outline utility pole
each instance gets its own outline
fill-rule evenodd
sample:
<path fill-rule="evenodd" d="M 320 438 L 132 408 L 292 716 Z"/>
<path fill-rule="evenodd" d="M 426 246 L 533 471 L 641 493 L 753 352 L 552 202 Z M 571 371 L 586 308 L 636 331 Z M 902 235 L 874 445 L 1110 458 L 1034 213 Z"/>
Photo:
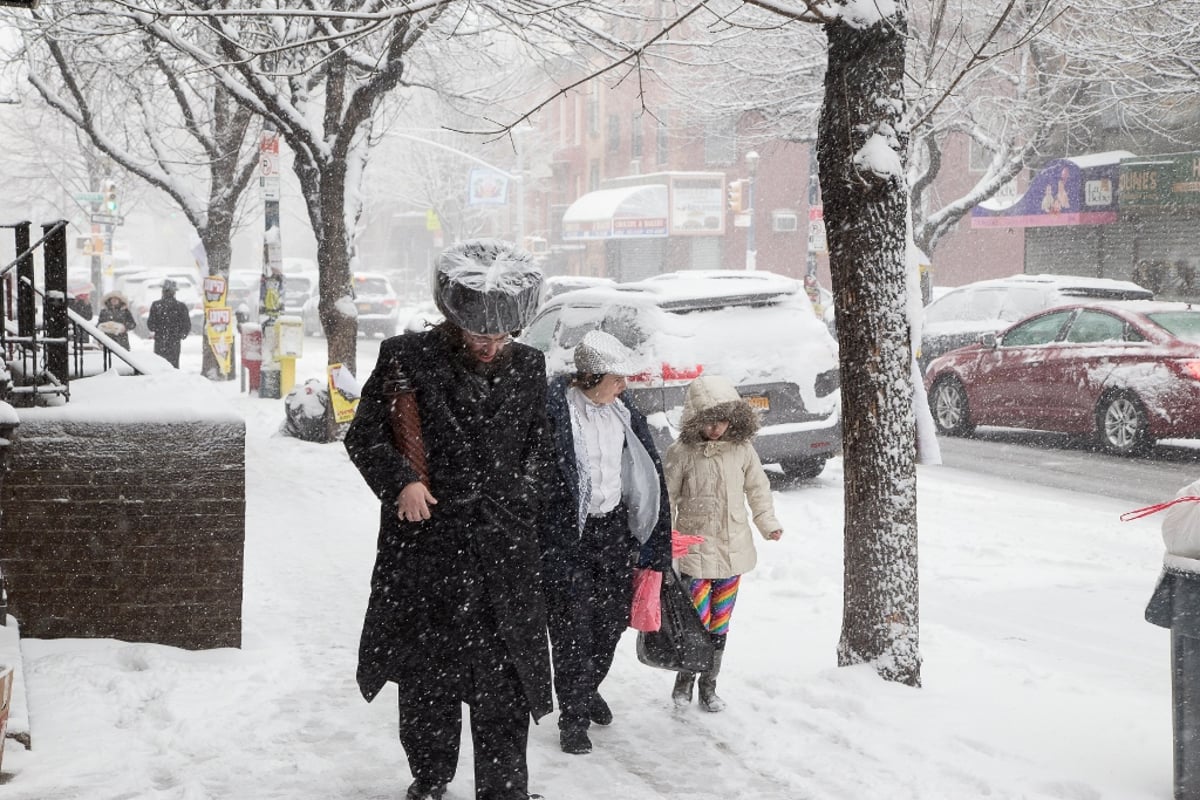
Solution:
<path fill-rule="evenodd" d="M 264 122 L 260 142 L 260 182 L 263 192 L 265 229 L 264 233 L 263 270 L 260 282 L 259 312 L 263 335 L 260 397 L 279 399 L 282 395 L 282 365 L 279 356 L 279 333 L 278 318 L 281 314 L 283 301 L 282 249 L 280 226 L 279 136 L 274 123 L 268 120 Z"/>

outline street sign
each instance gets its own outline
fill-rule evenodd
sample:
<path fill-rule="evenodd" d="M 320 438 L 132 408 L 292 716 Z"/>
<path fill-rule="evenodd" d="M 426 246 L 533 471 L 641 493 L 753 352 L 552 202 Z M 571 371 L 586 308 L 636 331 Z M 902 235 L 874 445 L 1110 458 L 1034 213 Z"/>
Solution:
<path fill-rule="evenodd" d="M 123 224 L 124 220 L 122 216 L 110 214 L 94 213 L 89 217 L 92 224 L 98 224 L 118 226 Z"/>
<path fill-rule="evenodd" d="M 74 199 L 80 203 L 91 204 L 98 204 L 104 201 L 104 194 L 100 192 L 83 192 L 74 194 Z"/>

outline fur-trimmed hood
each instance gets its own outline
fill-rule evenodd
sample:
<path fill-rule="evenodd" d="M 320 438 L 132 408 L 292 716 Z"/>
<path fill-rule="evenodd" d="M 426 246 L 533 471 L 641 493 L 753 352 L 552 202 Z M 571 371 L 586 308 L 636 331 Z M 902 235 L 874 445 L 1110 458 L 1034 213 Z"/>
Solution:
<path fill-rule="evenodd" d="M 118 298 L 123 306 L 128 308 L 129 304 L 127 299 L 121 292 L 113 290 L 104 295 L 101 301 L 101 308 L 107 305 L 109 300 L 112 298 Z"/>
<path fill-rule="evenodd" d="M 680 440 L 687 444 L 704 443 L 703 428 L 710 423 L 726 420 L 731 424 L 720 440 L 737 443 L 751 441 L 759 427 L 758 415 L 745 399 L 740 396 L 731 381 L 721 375 L 707 375 L 695 379 L 687 389 L 681 424 Z"/>

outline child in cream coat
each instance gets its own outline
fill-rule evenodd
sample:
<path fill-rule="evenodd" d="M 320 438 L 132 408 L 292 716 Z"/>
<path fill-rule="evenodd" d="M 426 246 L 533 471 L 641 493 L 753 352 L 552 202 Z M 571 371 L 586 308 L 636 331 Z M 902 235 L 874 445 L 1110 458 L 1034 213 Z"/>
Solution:
<path fill-rule="evenodd" d="M 784 531 L 775 516 L 769 482 L 752 442 L 758 427 L 758 415 L 727 378 L 716 375 L 699 377 L 688 386 L 679 438 L 667 449 L 664 465 L 675 530 L 705 538 L 679 561 L 679 570 L 690 591 L 692 602 L 713 640 L 715 653 L 712 669 L 699 675 L 700 706 L 710 712 L 722 711 L 724 703 L 716 693 L 716 680 L 720 672 L 729 624 L 741 576 L 755 567 L 756 551 L 746 508 L 748 502 L 754 524 L 765 539 L 778 540 Z M 692 700 L 696 674 L 679 672 L 672 693 L 676 705 L 686 705 Z"/>

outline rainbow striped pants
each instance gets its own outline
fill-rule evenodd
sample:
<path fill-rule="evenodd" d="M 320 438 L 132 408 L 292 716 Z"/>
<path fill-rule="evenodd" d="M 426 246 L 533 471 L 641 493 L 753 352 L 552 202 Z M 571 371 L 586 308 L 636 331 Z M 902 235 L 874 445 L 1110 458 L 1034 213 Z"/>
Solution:
<path fill-rule="evenodd" d="M 730 620 L 736 600 L 741 575 L 736 575 L 729 578 L 716 579 L 688 578 L 691 601 L 706 629 L 715 636 L 723 636 L 727 634 Z"/>

